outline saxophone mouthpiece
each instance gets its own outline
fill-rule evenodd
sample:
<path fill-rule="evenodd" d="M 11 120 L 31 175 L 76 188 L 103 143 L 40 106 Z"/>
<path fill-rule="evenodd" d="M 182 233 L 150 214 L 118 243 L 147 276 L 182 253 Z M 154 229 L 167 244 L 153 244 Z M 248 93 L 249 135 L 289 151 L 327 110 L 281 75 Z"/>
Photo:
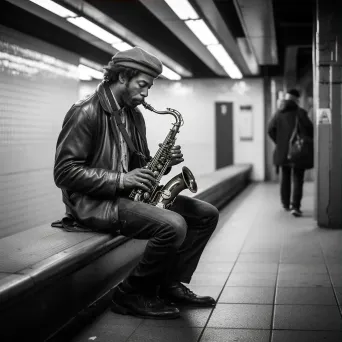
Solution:
<path fill-rule="evenodd" d="M 143 108 L 149 109 L 149 107 L 152 107 L 144 101 L 143 100 L 141 104 L 145 107 Z"/>

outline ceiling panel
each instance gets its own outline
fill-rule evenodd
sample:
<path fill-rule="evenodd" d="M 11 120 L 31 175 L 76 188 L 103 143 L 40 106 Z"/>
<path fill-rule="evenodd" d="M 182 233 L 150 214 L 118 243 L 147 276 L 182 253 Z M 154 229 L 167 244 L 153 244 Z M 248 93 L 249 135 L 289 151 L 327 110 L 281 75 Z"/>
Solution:
<path fill-rule="evenodd" d="M 278 64 L 278 55 L 275 30 L 274 24 L 273 7 L 272 0 L 234 0 L 234 2 L 247 38 L 250 41 L 256 56 L 258 63 L 262 65 L 274 65 Z"/>
<path fill-rule="evenodd" d="M 268 0 L 210 0 L 210 4 L 215 6 L 214 10 L 204 14 L 211 27 L 215 29 L 215 23 L 208 16 L 213 13 L 220 16 L 221 33 L 227 30 L 230 35 L 227 50 L 234 49 L 240 44 L 240 59 L 253 56 L 252 54 L 258 55 L 259 59 L 261 74 L 283 75 L 286 47 L 295 45 L 310 47 L 312 43 L 315 0 L 303 0 L 299 6 L 299 0 L 270 0 L 272 11 L 265 4 Z M 208 62 L 205 55 L 199 55 L 192 47 L 198 43 L 188 42 L 178 36 L 164 22 L 168 20 L 174 20 L 174 16 L 166 17 L 161 21 L 145 6 L 138 0 L 87 0 L 88 3 L 109 18 L 139 37 L 188 70 L 197 78 L 218 77 L 214 67 Z M 0 20 L 3 25 L 8 26 L 79 54 L 88 59 L 101 64 L 106 64 L 111 57 L 110 51 L 89 43 L 69 31 L 67 27 L 58 27 L 54 21 L 43 19 L 16 6 L 6 1 L 1 2 Z M 298 48 L 298 63 L 305 68 L 311 59 L 307 57 L 307 49 Z M 203 0 L 189 0 L 195 7 L 201 11 L 208 5 Z M 241 11 L 249 22 L 241 21 L 241 15 L 234 4 L 239 1 Z M 142 0 L 148 2 L 163 2 L 163 0 Z M 265 63 L 273 63 L 276 58 L 278 63 L 271 65 L 261 65 Z M 72 0 L 55 0 L 61 4 Z M 83 0 L 75 0 L 74 3 L 84 3 Z M 275 26 L 272 30 L 272 20 Z"/>
<path fill-rule="evenodd" d="M 115 1 L 107 0 L 88 0 L 89 3 L 117 21 L 122 25 L 127 27 L 136 34 L 142 37 L 151 44 L 154 45 L 164 53 L 168 55 L 193 73 L 195 77 L 214 77 L 217 75 L 200 59 L 170 30 L 138 0 L 119 0 Z"/>

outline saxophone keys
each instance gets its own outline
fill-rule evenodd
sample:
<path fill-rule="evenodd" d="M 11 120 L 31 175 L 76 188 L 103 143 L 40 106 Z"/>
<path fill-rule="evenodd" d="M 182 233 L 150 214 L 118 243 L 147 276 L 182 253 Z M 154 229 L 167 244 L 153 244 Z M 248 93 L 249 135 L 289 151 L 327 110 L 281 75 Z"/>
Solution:
<path fill-rule="evenodd" d="M 155 171 L 153 173 L 155 177 L 159 177 L 158 176 L 160 173 L 161 172 Z M 158 167 L 159 169 L 159 164 Z"/>
<path fill-rule="evenodd" d="M 143 196 L 145 200 L 148 200 L 150 198 L 150 194 L 147 192 L 145 192 Z"/>
<path fill-rule="evenodd" d="M 161 195 L 164 200 L 169 199 L 170 199 L 172 195 L 171 191 L 170 191 L 166 189 L 162 191 L 161 194 Z"/>

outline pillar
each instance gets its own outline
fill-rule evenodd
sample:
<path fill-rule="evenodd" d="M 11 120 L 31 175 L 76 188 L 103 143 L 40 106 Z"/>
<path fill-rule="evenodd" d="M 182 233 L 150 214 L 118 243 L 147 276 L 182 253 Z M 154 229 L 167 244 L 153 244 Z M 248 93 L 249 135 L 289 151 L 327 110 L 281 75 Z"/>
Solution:
<path fill-rule="evenodd" d="M 341 219 L 342 210 L 341 197 L 342 190 L 341 171 L 342 158 L 341 157 L 341 120 L 342 108 L 341 104 L 342 90 L 342 58 L 341 54 L 342 50 L 342 32 L 339 25 L 342 21 L 342 3 L 331 0 L 316 0 L 316 35 L 314 41 L 314 60 L 315 64 L 314 69 L 314 98 L 315 140 L 316 196 L 315 211 L 317 222 L 320 227 L 335 228 L 342 228 Z"/>

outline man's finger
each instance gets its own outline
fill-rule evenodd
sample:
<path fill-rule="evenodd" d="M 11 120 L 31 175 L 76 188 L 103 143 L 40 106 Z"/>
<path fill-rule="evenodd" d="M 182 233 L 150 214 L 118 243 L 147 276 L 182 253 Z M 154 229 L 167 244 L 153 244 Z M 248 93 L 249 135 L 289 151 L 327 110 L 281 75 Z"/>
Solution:
<path fill-rule="evenodd" d="M 152 171 L 148 169 L 140 169 L 141 173 L 142 174 L 147 175 L 151 175 L 153 178 L 154 175 Z"/>
<path fill-rule="evenodd" d="M 150 190 L 147 186 L 141 183 L 139 183 L 135 186 L 147 192 L 151 191 Z"/>
<path fill-rule="evenodd" d="M 144 179 L 150 182 L 155 183 L 156 181 L 155 177 L 153 176 L 155 175 L 145 174 L 141 174 L 137 177 L 139 177 L 139 179 Z"/>
<path fill-rule="evenodd" d="M 174 152 L 178 152 L 182 150 L 179 148 L 172 148 L 171 151 Z"/>
<path fill-rule="evenodd" d="M 146 179 L 140 178 L 136 181 L 140 184 L 143 184 L 147 186 L 147 187 L 151 187 L 152 185 L 151 181 L 150 181 Z"/>
<path fill-rule="evenodd" d="M 138 179 L 137 182 L 137 186 L 144 186 L 146 191 L 150 191 L 150 190 L 152 187 L 153 186 L 151 182 L 145 179 Z"/>

